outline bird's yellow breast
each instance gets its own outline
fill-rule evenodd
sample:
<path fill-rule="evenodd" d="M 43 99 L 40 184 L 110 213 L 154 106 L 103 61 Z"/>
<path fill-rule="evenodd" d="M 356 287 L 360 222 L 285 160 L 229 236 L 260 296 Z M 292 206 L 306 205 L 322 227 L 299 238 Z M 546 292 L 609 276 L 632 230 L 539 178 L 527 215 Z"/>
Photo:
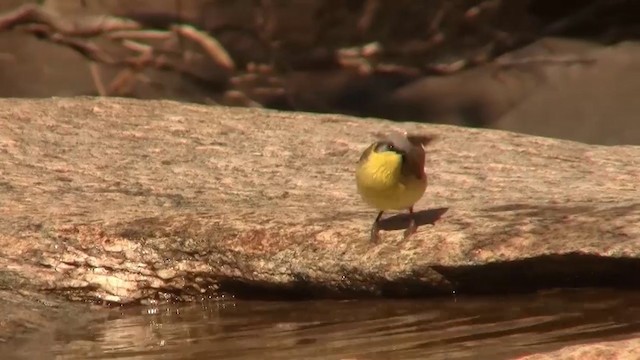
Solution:
<path fill-rule="evenodd" d="M 363 200 L 371 206 L 379 210 L 399 210 L 408 208 L 417 202 L 423 195 L 427 185 L 426 179 L 420 179 L 413 177 L 403 175 L 402 170 L 402 155 L 391 151 L 379 152 L 371 151 L 367 159 L 359 164 L 356 173 L 356 179 L 358 190 Z"/>

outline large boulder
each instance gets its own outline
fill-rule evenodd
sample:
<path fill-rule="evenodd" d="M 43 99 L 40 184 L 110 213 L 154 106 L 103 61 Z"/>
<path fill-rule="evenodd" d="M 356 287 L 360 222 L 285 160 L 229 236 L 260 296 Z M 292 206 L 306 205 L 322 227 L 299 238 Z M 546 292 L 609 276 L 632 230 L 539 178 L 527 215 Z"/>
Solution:
<path fill-rule="evenodd" d="M 57 98 L 37 100 L 0 99 L 0 264 L 3 290 L 23 288 L 63 295 L 71 299 L 127 303 L 167 297 L 185 299 L 195 296 L 229 293 L 239 296 L 315 297 L 400 296 L 459 293 L 504 293 L 565 286 L 640 287 L 639 277 L 631 275 L 640 268 L 640 146 L 596 146 L 500 131 L 415 123 L 397 124 L 382 120 L 197 105 L 166 101 L 141 101 L 112 98 Z M 355 191 L 354 166 L 360 154 L 379 132 L 401 129 L 438 135 L 438 140 L 428 147 L 427 166 L 431 186 L 416 207 L 420 226 L 415 237 L 403 241 L 401 228 L 407 224 L 406 216 L 392 216 L 384 221 L 379 244 L 368 243 L 368 231 L 376 212 L 365 207 Z"/>
<path fill-rule="evenodd" d="M 636 42 L 624 42 L 608 47 L 591 42 L 557 38 L 544 38 L 516 51 L 504 55 L 493 62 L 448 76 L 438 77 L 429 76 L 400 87 L 378 101 L 374 111 L 378 116 L 398 120 L 409 120 L 485 127 L 596 144 L 612 145 L 621 144 L 640 144 L 640 128 L 637 121 L 637 115 L 640 111 L 640 103 L 634 100 L 640 89 L 640 77 L 630 75 L 640 72 L 640 45 Z"/>

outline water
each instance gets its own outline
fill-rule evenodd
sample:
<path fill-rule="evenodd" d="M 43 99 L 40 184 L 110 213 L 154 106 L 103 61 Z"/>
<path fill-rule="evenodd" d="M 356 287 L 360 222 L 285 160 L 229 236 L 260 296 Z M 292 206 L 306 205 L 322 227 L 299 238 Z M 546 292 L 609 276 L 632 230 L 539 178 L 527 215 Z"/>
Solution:
<path fill-rule="evenodd" d="M 72 326 L 63 324 L 36 336 L 20 349 L 24 359 L 44 359 L 55 354 L 57 359 L 384 359 L 505 359 L 535 352 L 554 350 L 562 346 L 588 342 L 621 339 L 640 334 L 640 293 L 599 290 L 563 291 L 518 296 L 455 298 L 408 300 L 310 301 L 297 302 L 223 301 L 208 300 L 197 304 L 170 305 L 111 309 L 102 317 L 74 330 Z"/>

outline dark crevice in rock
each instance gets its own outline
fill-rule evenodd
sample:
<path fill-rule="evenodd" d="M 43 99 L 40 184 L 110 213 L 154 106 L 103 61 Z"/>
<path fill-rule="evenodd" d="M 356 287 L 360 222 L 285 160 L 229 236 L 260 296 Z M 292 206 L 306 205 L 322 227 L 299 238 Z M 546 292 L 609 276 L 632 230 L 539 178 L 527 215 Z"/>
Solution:
<path fill-rule="evenodd" d="M 302 300 L 318 298 L 332 298 L 336 299 L 381 297 L 386 298 L 400 298 L 446 296 L 453 294 L 468 295 L 501 295 L 526 293 L 555 288 L 599 288 L 640 289 L 640 278 L 628 275 L 636 273 L 640 270 L 640 259 L 624 258 L 608 258 L 600 256 L 577 254 L 547 255 L 523 260 L 468 266 L 432 266 L 433 269 L 443 275 L 450 284 L 445 283 L 440 286 L 434 286 L 431 280 L 421 280 L 414 276 L 392 281 L 368 279 L 367 286 L 359 287 L 348 284 L 343 287 L 323 285 L 303 280 L 282 284 L 234 279 L 223 279 L 218 284 L 220 292 L 242 299 L 269 300 Z"/>
<path fill-rule="evenodd" d="M 308 300 L 320 298 L 337 298 L 335 299 L 369 297 L 373 294 L 371 289 L 344 288 L 340 289 L 313 283 L 309 281 L 300 280 L 284 284 L 278 284 L 262 281 L 251 281 L 243 279 L 237 279 L 228 278 L 219 281 L 218 286 L 220 294 L 228 294 L 238 299 L 251 300 Z"/>
<path fill-rule="evenodd" d="M 640 289 L 640 278 L 632 275 L 640 272 L 640 259 L 628 258 L 611 258 L 600 256 L 574 253 L 562 255 L 546 255 L 517 261 L 494 263 L 476 266 L 434 266 L 434 269 L 444 275 L 453 284 L 457 293 L 468 294 L 494 294 L 523 293 L 552 288 L 570 288 L 593 287 L 629 289 Z"/>

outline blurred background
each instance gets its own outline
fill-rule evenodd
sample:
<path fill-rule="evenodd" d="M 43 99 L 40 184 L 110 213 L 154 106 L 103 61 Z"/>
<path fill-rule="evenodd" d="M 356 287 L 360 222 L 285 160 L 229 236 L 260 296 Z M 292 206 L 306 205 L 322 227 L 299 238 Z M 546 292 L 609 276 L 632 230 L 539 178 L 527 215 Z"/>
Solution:
<path fill-rule="evenodd" d="M 169 99 L 198 103 L 243 106 L 384 118 L 399 121 L 418 121 L 500 129 L 598 144 L 640 144 L 640 0 L 421 0 L 51 0 L 37 1 L 1 0 L 0 5 L 0 97 L 115 96 L 148 99 Z"/>

